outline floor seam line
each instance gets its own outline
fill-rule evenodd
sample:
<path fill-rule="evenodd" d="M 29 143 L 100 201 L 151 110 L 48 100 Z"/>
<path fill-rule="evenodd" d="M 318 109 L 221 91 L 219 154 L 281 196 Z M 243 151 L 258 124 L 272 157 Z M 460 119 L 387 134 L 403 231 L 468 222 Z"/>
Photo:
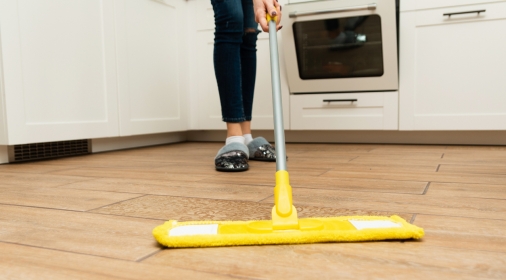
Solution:
<path fill-rule="evenodd" d="M 43 249 L 54 251 L 81 255 L 97 257 L 102 258 L 117 260 L 129 262 L 135 262 L 135 261 L 124 259 L 99 255 L 90 254 L 79 252 L 65 250 L 54 248 L 45 247 L 28 244 L 14 242 L 4 241 L 0 240 L 0 243 L 3 243 L 16 245 L 34 248 Z"/>
<path fill-rule="evenodd" d="M 87 210 L 84 212 L 89 212 L 97 210 L 102 208 L 111 206 L 116 204 L 121 203 L 135 199 L 143 197 L 148 195 L 149 194 L 144 194 L 139 196 L 138 196 L 128 199 L 116 202 L 106 205 L 105 205 L 95 208 Z"/>
<path fill-rule="evenodd" d="M 163 248 L 159 248 L 159 249 L 136 260 L 135 261 L 135 262 L 140 263 L 145 260 L 163 251 Z"/>
<path fill-rule="evenodd" d="M 431 184 L 431 182 L 428 182 L 422 194 L 423 195 L 425 195 L 427 192 Z"/>
<path fill-rule="evenodd" d="M 416 212 L 415 214 L 413 214 L 409 222 L 411 224 L 413 224 L 414 220 L 415 221 L 417 214 Z"/>
<path fill-rule="evenodd" d="M 262 199 L 256 202 L 258 203 L 262 203 L 262 201 L 264 201 L 274 196 L 275 195 L 269 195 L 269 196 Z"/>

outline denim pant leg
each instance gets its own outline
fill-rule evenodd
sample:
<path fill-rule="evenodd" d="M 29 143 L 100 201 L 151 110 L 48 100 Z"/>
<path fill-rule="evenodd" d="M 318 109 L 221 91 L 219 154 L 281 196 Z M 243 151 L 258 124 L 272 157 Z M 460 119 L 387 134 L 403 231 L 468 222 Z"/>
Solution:
<path fill-rule="evenodd" d="M 214 12 L 215 22 L 214 61 L 215 74 L 219 91 L 223 122 L 242 122 L 247 120 L 251 120 L 251 115 L 256 69 L 256 32 L 253 37 L 245 33 L 245 29 L 250 28 L 251 20 L 254 22 L 254 18 L 252 4 L 252 0 L 211 0 Z M 243 3 L 251 4 L 245 8 L 248 13 L 248 22 L 245 17 Z"/>
<path fill-rule="evenodd" d="M 257 59 L 256 54 L 256 44 L 259 31 L 257 30 L 258 25 L 255 21 L 253 6 L 253 0 L 241 0 L 243 9 L 244 21 L 244 26 L 245 32 L 243 37 L 243 41 L 241 45 L 241 61 L 242 93 L 245 118 L 249 122 L 252 118 L 252 110 L 254 93 L 256 74 Z"/>

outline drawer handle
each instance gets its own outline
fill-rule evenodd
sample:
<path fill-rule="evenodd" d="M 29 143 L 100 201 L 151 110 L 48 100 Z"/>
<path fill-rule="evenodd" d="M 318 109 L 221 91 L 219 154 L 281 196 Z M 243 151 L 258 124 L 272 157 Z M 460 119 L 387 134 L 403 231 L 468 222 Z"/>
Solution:
<path fill-rule="evenodd" d="M 448 16 L 450 19 L 452 15 L 468 14 L 477 13 L 479 17 L 480 13 L 482 13 L 486 12 L 486 10 L 476 10 L 472 11 L 460 12 L 450 13 L 446 13 L 442 15 L 444 16 Z"/>
<path fill-rule="evenodd" d="M 334 102 L 353 102 L 351 103 L 358 101 L 358 99 L 324 99 L 323 102 L 329 102 L 327 103 Z"/>

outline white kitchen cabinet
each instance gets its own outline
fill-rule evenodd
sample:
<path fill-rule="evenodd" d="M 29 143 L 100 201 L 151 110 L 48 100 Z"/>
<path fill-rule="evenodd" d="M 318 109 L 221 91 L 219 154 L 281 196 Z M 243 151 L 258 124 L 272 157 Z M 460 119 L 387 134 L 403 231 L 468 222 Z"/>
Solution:
<path fill-rule="evenodd" d="M 117 46 L 120 132 L 121 136 L 178 131 L 187 130 L 187 106 L 188 70 L 186 31 L 187 27 L 186 4 L 184 0 L 115 0 L 115 16 L 117 36 Z"/>
<path fill-rule="evenodd" d="M 114 6 L 112 0 L 51 0 L 39 1 L 17 0 L 1 0 L 0 5 L 0 49 L 2 110 L 0 130 L 0 144 L 9 145 L 38 142 L 118 136 L 117 88 L 114 32 Z"/>
<path fill-rule="evenodd" d="M 398 92 L 375 92 L 373 93 L 351 93 L 329 94 L 308 94 L 294 95 L 290 96 L 290 106 L 291 130 L 398 130 Z"/>
<path fill-rule="evenodd" d="M 401 11 L 400 23 L 400 130 L 506 130 L 506 84 L 503 80 L 506 76 L 506 37 L 503 32 L 506 28 L 506 1 L 496 1 L 492 3 L 449 7 L 433 9 L 423 5 L 424 10 Z M 401 2 L 401 9 L 407 10 L 402 7 L 403 3 L 409 4 L 412 9 L 416 8 L 413 1 Z M 465 14 L 443 15 L 450 13 L 461 13 L 470 12 Z M 447 0 L 440 3 L 452 2 Z M 480 3 L 486 1 L 474 1 Z"/>
<path fill-rule="evenodd" d="M 214 28 L 214 14 L 210 1 L 188 1 L 189 8 L 195 15 L 194 22 L 190 23 L 191 35 L 189 47 L 193 55 L 189 59 L 191 70 L 190 90 L 193 109 L 191 115 L 195 117 L 190 122 L 190 129 L 199 130 L 218 130 L 226 129 L 226 124 L 222 121 L 220 100 L 214 72 L 213 60 Z M 257 70 L 252 121 L 252 129 L 273 129 L 273 116 L 270 59 L 268 34 L 263 32 L 259 34 L 257 45 Z M 284 62 L 280 61 L 282 85 L 281 83 L 284 117 L 284 128 L 289 129 L 289 95 L 288 86 L 284 77 Z M 278 43 L 282 44 L 280 35 L 278 32 Z"/>
<path fill-rule="evenodd" d="M 400 0 L 401 5 L 400 6 L 400 12 L 409 11 L 431 9 L 447 7 L 454 7 L 459 6 L 479 4 L 483 4 L 497 2 L 502 2 L 506 0 L 422 0 L 424 1 L 416 0 Z"/>

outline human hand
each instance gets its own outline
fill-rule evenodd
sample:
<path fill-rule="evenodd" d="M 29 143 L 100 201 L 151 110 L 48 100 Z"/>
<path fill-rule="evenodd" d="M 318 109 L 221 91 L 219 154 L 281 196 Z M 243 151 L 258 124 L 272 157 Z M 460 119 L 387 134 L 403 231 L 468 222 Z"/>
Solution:
<path fill-rule="evenodd" d="M 269 27 L 266 18 L 267 12 L 272 17 L 276 16 L 276 27 L 278 31 L 283 27 L 280 25 L 281 17 L 281 5 L 275 0 L 253 0 L 255 17 L 256 22 L 260 24 L 261 27 L 264 32 L 269 32 Z"/>

